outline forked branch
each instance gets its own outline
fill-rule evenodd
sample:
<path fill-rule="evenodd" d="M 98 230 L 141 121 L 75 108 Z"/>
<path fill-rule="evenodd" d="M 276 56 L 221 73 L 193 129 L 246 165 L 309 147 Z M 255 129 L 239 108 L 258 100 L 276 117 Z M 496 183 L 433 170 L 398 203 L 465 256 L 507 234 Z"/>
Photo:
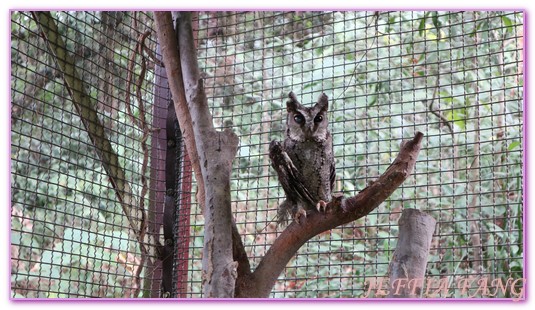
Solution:
<path fill-rule="evenodd" d="M 307 216 L 306 220 L 299 224 L 292 222 L 275 241 L 258 266 L 252 274 L 239 274 L 236 287 L 236 297 L 268 297 L 270 292 L 278 277 L 289 261 L 303 244 L 313 237 L 323 232 L 366 216 L 390 196 L 404 181 L 413 171 L 418 154 L 420 150 L 423 136 L 419 131 L 412 140 L 404 141 L 401 145 L 400 152 L 394 161 L 378 179 L 355 196 L 346 199 L 339 196 L 329 203 L 326 214 L 317 212 Z"/>

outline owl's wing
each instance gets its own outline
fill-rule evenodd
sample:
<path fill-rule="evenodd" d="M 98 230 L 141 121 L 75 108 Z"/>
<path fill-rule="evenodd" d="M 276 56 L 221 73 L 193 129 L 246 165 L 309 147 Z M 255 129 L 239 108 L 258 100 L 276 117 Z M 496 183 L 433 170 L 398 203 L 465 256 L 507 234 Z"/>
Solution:
<path fill-rule="evenodd" d="M 333 193 L 335 182 L 336 176 L 336 172 L 335 167 L 334 160 L 333 158 L 330 168 L 330 185 L 331 193 Z"/>
<path fill-rule="evenodd" d="M 299 200 L 307 203 L 313 206 L 315 204 L 314 200 L 308 190 L 303 184 L 302 179 L 303 178 L 301 174 L 294 165 L 288 154 L 284 151 L 280 142 L 278 141 L 272 141 L 269 148 L 269 155 L 273 167 L 277 173 L 281 184 L 285 192 L 287 199 L 294 201 Z"/>

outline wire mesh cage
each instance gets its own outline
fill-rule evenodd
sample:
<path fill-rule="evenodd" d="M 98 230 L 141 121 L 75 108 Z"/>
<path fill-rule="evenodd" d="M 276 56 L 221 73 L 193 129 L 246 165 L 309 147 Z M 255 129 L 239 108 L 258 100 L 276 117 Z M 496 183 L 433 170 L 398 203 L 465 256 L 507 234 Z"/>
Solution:
<path fill-rule="evenodd" d="M 123 212 L 120 191 L 127 192 L 126 187 L 112 182 L 131 184 L 131 203 L 149 203 L 141 194 L 148 184 L 142 181 L 144 161 L 150 150 L 142 145 L 143 130 L 128 120 L 130 116 L 140 112 L 139 108 L 129 112 L 124 103 L 127 96 L 127 65 L 139 32 L 135 23 L 151 23 L 151 18 L 142 12 L 135 15 L 118 12 L 58 12 L 54 14 L 57 30 L 62 36 L 66 53 L 71 54 L 75 65 L 73 73 L 82 78 L 85 95 L 92 99 L 88 105 L 96 111 L 96 118 L 86 119 L 78 115 L 82 108 L 74 103 L 64 82 L 58 58 L 51 55 L 34 16 L 28 12 L 12 12 L 12 81 L 11 139 L 12 145 L 11 180 L 12 207 L 11 248 L 13 297 L 135 297 L 141 290 L 159 289 L 145 284 L 141 266 L 151 253 L 140 248 L 155 246 L 136 239 L 130 230 L 130 225 Z M 149 73 L 143 86 L 145 105 L 154 99 L 152 78 Z M 104 136 L 108 138 L 107 160 L 93 147 L 93 143 L 103 143 Z M 110 180 L 106 169 L 121 171 L 123 180 Z M 101 136 L 88 134 L 88 126 L 102 128 Z M 148 108 L 145 117 L 149 122 L 152 118 L 152 110 Z M 155 41 L 150 41 L 151 48 L 155 48 Z M 132 215 L 140 222 L 141 215 Z M 107 168 L 114 160 L 118 162 Z"/>
<path fill-rule="evenodd" d="M 336 163 L 335 191 L 353 196 L 375 180 L 393 162 L 402 140 L 421 130 L 426 136 L 414 172 L 388 200 L 364 218 L 320 234 L 305 244 L 288 264 L 272 291 L 270 297 L 383 297 L 378 288 L 387 274 L 399 231 L 397 223 L 404 208 L 421 209 L 438 221 L 428 259 L 423 297 L 516 297 L 523 292 L 524 267 L 523 224 L 523 93 L 524 13 L 520 11 L 266 12 L 197 12 L 194 21 L 199 64 L 215 125 L 217 129 L 231 128 L 241 140 L 234 162 L 231 183 L 232 210 L 253 269 L 285 227 L 276 223 L 277 208 L 285 196 L 267 155 L 271 140 L 284 140 L 286 115 L 285 100 L 291 90 L 308 106 L 323 92 L 329 97 L 329 124 Z M 163 284 L 162 257 L 172 260 L 173 276 L 169 297 L 202 297 L 202 258 L 204 218 L 194 195 L 196 186 L 176 123 L 166 117 L 171 96 L 166 87 L 151 13 L 136 12 L 53 12 L 53 20 L 96 115 L 89 122 L 64 82 L 73 76 L 66 75 L 52 40 L 37 13 L 12 11 L 11 17 L 11 202 L 11 297 L 158 297 Z M 174 172 L 173 195 L 167 195 L 166 173 L 170 135 L 178 147 L 172 158 Z M 111 147 L 103 153 L 97 135 L 92 135 L 91 126 L 100 126 Z M 171 196 L 177 209 L 168 215 L 161 205 Z M 170 235 L 163 222 L 171 218 L 173 223 Z M 125 206 L 125 192 L 130 198 L 131 209 Z M 164 245 L 172 246 L 172 251 L 161 254 Z M 111 166 L 109 154 L 115 154 L 116 164 Z"/>

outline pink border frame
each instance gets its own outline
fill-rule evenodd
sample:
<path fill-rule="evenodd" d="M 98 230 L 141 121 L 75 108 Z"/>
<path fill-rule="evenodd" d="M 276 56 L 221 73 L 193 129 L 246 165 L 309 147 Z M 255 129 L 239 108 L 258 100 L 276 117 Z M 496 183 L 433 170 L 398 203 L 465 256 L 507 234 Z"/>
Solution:
<path fill-rule="evenodd" d="M 526 304 L 528 300 L 528 282 L 524 280 L 524 297 L 514 302 L 512 298 L 411 298 L 404 299 L 388 298 L 249 298 L 245 299 L 231 298 L 178 298 L 174 299 L 154 298 L 101 298 L 97 299 L 85 298 L 13 298 L 9 289 L 8 293 L 10 302 L 23 303 L 39 301 L 49 303 L 82 302 L 117 302 L 152 303 L 156 301 L 166 303 L 193 303 L 204 302 L 211 303 L 215 302 L 236 303 L 254 303 L 259 301 L 279 303 L 310 302 L 340 302 L 351 303 L 374 302 L 430 303 L 445 302 L 461 303 L 500 302 Z M 522 11 L 524 20 L 523 29 L 524 46 L 523 51 L 523 116 L 522 144 L 523 158 L 523 202 L 523 236 L 524 249 L 523 265 L 524 279 L 527 279 L 528 273 L 527 257 L 529 256 L 528 237 L 527 213 L 528 193 L 529 194 L 527 173 L 528 169 L 528 143 L 527 139 L 528 127 L 527 117 L 528 113 L 528 93 L 527 89 L 528 79 L 528 38 L 527 33 L 528 27 L 528 13 L 526 9 L 499 8 L 500 11 Z M 348 6 L 344 7 L 313 9 L 298 8 L 294 9 L 281 7 L 277 8 L 223 8 L 227 11 L 329 11 L 354 11 L 359 9 L 369 11 L 470 11 L 499 10 L 482 8 L 470 9 L 435 8 L 432 9 L 392 7 L 388 9 L 357 8 Z M 180 11 L 221 11 L 202 7 L 196 8 L 179 9 L 171 7 L 154 9 L 146 8 L 89 8 L 85 7 L 67 8 L 50 8 L 20 7 L 16 9 L 9 9 L 6 21 L 9 30 L 11 25 L 11 15 L 13 11 L 27 11 L 31 10 L 42 11 L 66 10 L 81 11 L 100 11 L 104 10 L 111 11 L 135 10 L 142 11 L 165 11 L 169 10 Z M 9 273 L 7 288 L 11 288 L 11 267 L 10 258 L 7 262 Z M 11 227 L 11 208 L 9 208 L 7 227 Z M 11 185 L 7 195 L 8 205 L 11 206 Z M 8 134 L 9 147 L 9 154 L 11 154 L 11 130 Z M 9 157 L 9 180 L 11 184 L 11 157 Z M 8 92 L 9 111 L 11 111 L 11 91 Z M 11 45 L 9 43 L 8 59 L 11 64 Z M 11 245 L 11 230 L 9 230 L 7 245 Z M 8 81 L 11 81 L 11 65 L 8 71 Z M 11 129 L 11 118 L 9 118 L 9 128 Z M 11 248 L 9 248 L 9 259 L 11 256 Z"/>

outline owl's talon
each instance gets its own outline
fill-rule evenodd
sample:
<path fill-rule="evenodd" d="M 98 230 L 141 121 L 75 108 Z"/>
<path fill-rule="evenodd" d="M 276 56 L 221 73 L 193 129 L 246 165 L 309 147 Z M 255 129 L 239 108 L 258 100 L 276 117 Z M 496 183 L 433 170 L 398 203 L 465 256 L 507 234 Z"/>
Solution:
<path fill-rule="evenodd" d="M 327 205 L 328 205 L 325 201 L 321 200 L 317 203 L 316 208 L 319 212 L 325 212 L 326 210 Z"/>
<path fill-rule="evenodd" d="M 298 208 L 294 215 L 294 220 L 299 224 L 301 224 L 301 217 L 305 218 L 306 220 L 307 214 L 306 216 L 306 211 L 302 208 Z"/>

